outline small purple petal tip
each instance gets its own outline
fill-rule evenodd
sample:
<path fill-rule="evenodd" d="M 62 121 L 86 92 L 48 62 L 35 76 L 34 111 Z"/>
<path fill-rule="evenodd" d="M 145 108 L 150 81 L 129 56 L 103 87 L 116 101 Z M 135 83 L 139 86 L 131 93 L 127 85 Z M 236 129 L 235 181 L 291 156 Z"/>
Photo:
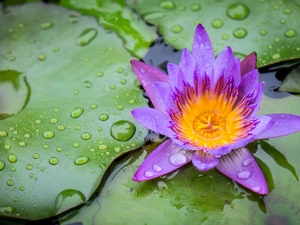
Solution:
<path fill-rule="evenodd" d="M 259 194 L 264 195 L 268 194 L 268 189 L 266 181 L 262 172 L 260 168 L 252 155 L 247 148 L 239 148 L 232 151 L 226 155 L 224 155 L 219 159 L 219 163 L 216 167 L 219 171 L 233 180 L 244 186 L 249 189 Z"/>

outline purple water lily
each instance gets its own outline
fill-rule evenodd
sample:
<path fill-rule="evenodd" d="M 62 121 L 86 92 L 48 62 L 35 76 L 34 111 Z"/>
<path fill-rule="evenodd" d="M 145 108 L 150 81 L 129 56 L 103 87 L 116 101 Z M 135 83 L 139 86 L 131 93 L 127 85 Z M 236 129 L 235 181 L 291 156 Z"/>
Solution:
<path fill-rule="evenodd" d="M 207 33 L 202 25 L 197 25 L 191 54 L 187 49 L 183 50 L 179 65 L 168 63 L 168 76 L 157 69 L 136 60 L 131 60 L 132 68 L 146 91 L 155 108 L 140 108 L 132 111 L 133 117 L 145 127 L 169 138 L 152 152 L 143 162 L 136 172 L 133 178 L 134 181 L 144 181 L 161 176 L 177 169 L 191 161 L 195 167 L 201 171 L 206 171 L 215 167 L 220 172 L 254 192 L 261 194 L 268 194 L 267 184 L 263 174 L 253 156 L 245 146 L 254 140 L 278 137 L 300 131 L 300 116 L 288 114 L 269 114 L 260 116 L 256 116 L 263 93 L 263 83 L 258 81 L 258 72 L 256 68 L 256 54 L 252 53 L 241 62 L 233 54 L 229 46 L 215 58 L 213 48 Z"/>

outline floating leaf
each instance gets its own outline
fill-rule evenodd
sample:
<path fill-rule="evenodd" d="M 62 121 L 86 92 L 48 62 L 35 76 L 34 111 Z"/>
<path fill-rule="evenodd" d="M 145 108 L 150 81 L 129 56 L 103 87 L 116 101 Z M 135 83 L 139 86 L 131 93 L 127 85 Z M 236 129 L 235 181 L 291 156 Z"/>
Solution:
<path fill-rule="evenodd" d="M 108 33 L 98 25 L 93 18 L 82 16 L 77 13 L 55 5 L 33 4 L 23 4 L 25 5 L 8 8 L 0 14 L 1 69 L 0 74 L 1 113 L 0 128 L 0 172 L 1 180 L 0 215 L 35 220 L 54 215 L 86 202 L 97 188 L 106 169 L 116 157 L 142 144 L 147 131 L 137 124 L 132 118 L 130 110 L 147 104 L 142 97 L 142 91 L 129 65 L 130 55 L 122 45 L 122 41 L 113 33 Z M 12 116 L 3 120 L 3 114 Z M 116 131 L 115 126 L 121 128 Z"/>
<path fill-rule="evenodd" d="M 93 0 L 86 1 L 78 0 L 61 0 L 60 3 L 61 5 L 71 9 L 74 9 L 86 15 L 90 15 L 94 16 L 103 27 L 114 31 L 121 37 L 124 43 L 125 48 L 131 52 L 135 57 L 142 58 L 145 54 L 157 35 L 156 34 L 155 29 L 148 26 L 141 20 L 139 18 L 130 8 L 126 7 L 124 0 L 116 0 L 118 1 L 108 0 L 101 1 Z"/>
<path fill-rule="evenodd" d="M 204 25 L 212 41 L 216 54 L 220 53 L 226 46 L 230 45 L 237 56 L 243 58 L 255 50 L 258 55 L 258 65 L 259 67 L 276 62 L 300 57 L 300 26 L 299 22 L 300 6 L 291 0 L 281 1 L 257 1 L 253 2 L 245 1 L 216 1 L 212 0 L 204 1 L 198 1 L 190 0 L 184 1 L 154 0 L 150 1 L 146 0 L 130 0 L 128 4 L 133 8 L 138 11 L 147 22 L 158 26 L 158 32 L 163 36 L 166 43 L 171 45 L 178 49 L 182 49 L 187 46 L 192 46 L 192 42 L 194 31 L 196 24 L 201 23 Z"/>
<path fill-rule="evenodd" d="M 285 78 L 282 83 L 283 84 L 279 87 L 279 91 L 283 92 L 300 93 L 300 67 L 293 69 Z"/>

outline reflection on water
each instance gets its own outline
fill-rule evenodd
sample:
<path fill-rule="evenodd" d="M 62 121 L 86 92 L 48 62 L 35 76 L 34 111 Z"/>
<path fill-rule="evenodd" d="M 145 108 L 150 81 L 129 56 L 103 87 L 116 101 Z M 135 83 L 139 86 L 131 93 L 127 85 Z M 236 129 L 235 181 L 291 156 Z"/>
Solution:
<path fill-rule="evenodd" d="M 17 71 L 11 70 L 0 71 L 0 120 L 10 117 L 17 114 L 23 110 L 26 106 L 29 101 L 31 90 L 30 86 L 25 75 Z"/>

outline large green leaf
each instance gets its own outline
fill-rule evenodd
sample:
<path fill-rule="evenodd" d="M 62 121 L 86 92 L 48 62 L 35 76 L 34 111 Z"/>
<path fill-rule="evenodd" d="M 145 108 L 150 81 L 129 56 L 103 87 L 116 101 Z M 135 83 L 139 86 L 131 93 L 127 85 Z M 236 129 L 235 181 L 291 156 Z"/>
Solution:
<path fill-rule="evenodd" d="M 81 221 L 85 224 L 102 224 L 113 225 L 130 224 L 134 225 L 145 224 L 149 225 L 166 224 L 180 225 L 185 224 L 252 224 L 256 225 L 267 224 L 275 224 L 274 221 L 283 221 L 279 224 L 297 224 L 299 220 L 300 207 L 298 203 L 299 189 L 298 175 L 300 171 L 300 166 L 298 162 L 300 157 L 300 148 L 298 144 L 300 133 L 265 141 L 258 141 L 251 143 L 248 147 L 254 154 L 267 179 L 270 192 L 267 196 L 263 197 L 251 192 L 214 170 L 204 173 L 199 171 L 189 164 L 175 172 L 153 180 L 139 183 L 132 182 L 131 178 L 135 171 L 149 152 L 157 146 L 148 146 L 143 150 L 137 151 L 135 155 L 125 159 L 115 166 L 103 187 L 98 190 L 99 194 L 92 203 L 61 218 L 61 223 L 66 225 Z M 261 106 L 260 113 L 294 113 L 299 114 L 300 106 L 294 103 L 299 101 L 299 97 L 291 95 L 289 97 L 277 99 L 264 96 Z"/>
<path fill-rule="evenodd" d="M 87 201 L 98 186 L 106 169 L 116 157 L 142 144 L 147 131 L 132 119 L 130 110 L 145 105 L 138 82 L 132 72 L 129 63 L 131 56 L 123 46 L 121 41 L 116 35 L 101 28 L 93 18 L 82 16 L 75 12 L 56 6 L 36 3 L 8 8 L 0 14 L 0 54 L 1 62 L 0 69 L 0 117 L 4 120 L 0 120 L 0 215 L 35 220 L 57 214 Z"/>
<path fill-rule="evenodd" d="M 258 54 L 258 65 L 259 67 L 276 62 L 300 57 L 300 26 L 299 21 L 300 9 L 300 5 L 291 0 L 286 0 L 282 1 L 272 0 L 268 1 L 264 0 L 250 2 L 245 0 L 235 0 L 225 1 L 215 0 L 201 1 L 189 0 L 185 1 L 153 0 L 130 0 L 129 5 L 140 13 L 147 22 L 154 24 L 158 26 L 158 32 L 163 36 L 166 43 L 171 45 L 178 49 L 182 49 L 185 47 L 191 48 L 194 31 L 196 24 L 201 23 L 205 26 L 213 43 L 216 55 L 221 52 L 226 46 L 230 45 L 237 56 L 242 58 L 255 50 Z"/>
<path fill-rule="evenodd" d="M 300 67 L 296 67 L 298 68 L 293 69 L 284 79 L 281 86 L 279 87 L 279 91 L 285 92 L 300 93 Z"/>
<path fill-rule="evenodd" d="M 88 15 L 92 15 L 97 18 L 98 22 L 104 27 L 114 31 L 123 39 L 125 48 L 131 52 L 135 56 L 141 58 L 145 55 L 149 47 L 157 36 L 155 29 L 148 26 L 146 26 L 145 22 L 140 19 L 130 8 L 126 7 L 124 0 L 90 0 L 86 1 L 78 0 L 61 0 L 61 5 L 69 8 L 77 10 L 82 13 Z"/>

